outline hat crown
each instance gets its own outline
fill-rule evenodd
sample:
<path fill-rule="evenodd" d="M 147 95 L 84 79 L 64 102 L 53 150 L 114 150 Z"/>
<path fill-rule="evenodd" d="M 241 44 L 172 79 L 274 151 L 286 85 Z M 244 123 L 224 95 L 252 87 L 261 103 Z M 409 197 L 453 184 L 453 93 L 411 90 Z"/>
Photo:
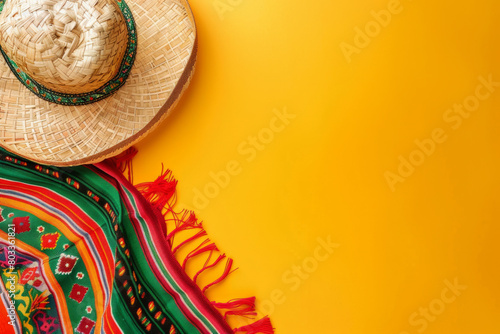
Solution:
<path fill-rule="evenodd" d="M 117 74 L 127 46 L 128 34 L 124 17 L 114 0 L 7 0 L 0 16 L 0 43 L 5 53 L 23 71 L 40 84 L 56 92 L 68 94 L 79 94 L 91 92 L 103 86 Z"/>

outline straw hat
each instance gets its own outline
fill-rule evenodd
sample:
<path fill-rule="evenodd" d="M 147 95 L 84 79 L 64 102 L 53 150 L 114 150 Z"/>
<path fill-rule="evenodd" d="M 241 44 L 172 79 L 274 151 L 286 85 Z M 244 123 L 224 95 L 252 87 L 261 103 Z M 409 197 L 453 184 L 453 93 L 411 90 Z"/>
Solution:
<path fill-rule="evenodd" d="M 0 44 L 3 57 L 0 57 L 0 146 L 14 153 L 44 164 L 63 166 L 94 163 L 122 152 L 155 128 L 168 114 L 188 84 L 193 73 L 196 57 L 196 30 L 192 13 L 186 0 L 0 0 Z"/>

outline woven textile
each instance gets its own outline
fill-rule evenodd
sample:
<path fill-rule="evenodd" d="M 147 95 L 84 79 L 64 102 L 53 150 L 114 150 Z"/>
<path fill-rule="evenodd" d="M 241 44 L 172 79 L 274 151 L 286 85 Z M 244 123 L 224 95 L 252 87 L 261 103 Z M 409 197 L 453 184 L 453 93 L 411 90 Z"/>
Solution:
<path fill-rule="evenodd" d="M 106 162 L 95 165 L 66 168 L 47 167 L 18 158 L 0 149 L 0 269 L 2 296 L 0 307 L 0 333 L 7 333 L 175 333 L 234 333 L 222 316 L 205 297 L 198 286 L 188 277 L 173 255 L 171 247 L 166 237 L 164 216 L 156 209 L 124 177 L 112 164 Z"/>

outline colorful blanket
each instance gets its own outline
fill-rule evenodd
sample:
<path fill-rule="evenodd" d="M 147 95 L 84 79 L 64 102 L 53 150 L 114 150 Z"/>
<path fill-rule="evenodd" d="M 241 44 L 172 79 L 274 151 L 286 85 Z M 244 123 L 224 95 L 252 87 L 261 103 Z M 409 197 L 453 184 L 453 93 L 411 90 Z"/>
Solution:
<path fill-rule="evenodd" d="M 25 160 L 0 150 L 0 333 L 78 333 L 82 334 L 101 333 L 273 333 L 268 317 L 247 326 L 231 329 L 226 321 L 227 315 L 236 314 L 247 316 L 256 316 L 253 297 L 222 303 L 211 303 L 202 292 L 223 279 L 231 270 L 232 261 L 220 254 L 210 263 L 210 257 L 219 250 L 206 238 L 206 234 L 192 212 L 175 213 L 172 208 L 176 182 L 167 171 L 154 183 L 138 186 L 142 193 L 128 182 L 118 168 L 119 160 L 104 162 L 96 165 L 65 168 L 48 167 Z M 194 283 L 199 274 L 225 261 L 225 269 L 221 278 L 201 289 Z M 207 262 L 193 278 L 187 276 L 184 270 L 187 260 L 201 254 L 210 254 Z M 202 241 L 184 260 L 182 266 L 175 256 L 177 250 L 196 240 Z M 196 231 L 190 238 L 174 243 L 173 236 L 180 231 L 189 229 Z M 167 214 L 173 217 L 168 225 L 164 223 Z M 225 317 L 215 306 L 225 310 Z"/>

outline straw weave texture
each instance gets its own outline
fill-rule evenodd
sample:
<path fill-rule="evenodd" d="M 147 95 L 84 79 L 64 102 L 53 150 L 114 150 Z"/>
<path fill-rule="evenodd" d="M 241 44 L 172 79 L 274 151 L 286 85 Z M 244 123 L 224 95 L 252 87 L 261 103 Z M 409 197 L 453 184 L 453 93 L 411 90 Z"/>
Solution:
<path fill-rule="evenodd" d="M 0 60 L 0 145 L 13 152 L 39 162 L 61 166 L 96 162 L 122 151 L 130 146 L 151 130 L 166 116 L 188 82 L 194 68 L 196 49 L 196 31 L 194 21 L 188 3 L 182 0 L 142 0 L 134 2 L 130 0 L 127 3 L 133 14 L 136 24 L 138 43 L 136 60 L 126 83 L 116 93 L 101 101 L 83 106 L 67 106 L 51 103 L 38 98 L 19 82 L 3 59 Z"/>
<path fill-rule="evenodd" d="M 125 20 L 115 0 L 56 1 L 52 0 L 8 0 L 0 16 L 0 43 L 8 56 L 25 72 L 44 86 L 55 91 L 68 94 L 88 93 L 99 88 L 116 75 L 127 46 L 128 35 Z"/>

